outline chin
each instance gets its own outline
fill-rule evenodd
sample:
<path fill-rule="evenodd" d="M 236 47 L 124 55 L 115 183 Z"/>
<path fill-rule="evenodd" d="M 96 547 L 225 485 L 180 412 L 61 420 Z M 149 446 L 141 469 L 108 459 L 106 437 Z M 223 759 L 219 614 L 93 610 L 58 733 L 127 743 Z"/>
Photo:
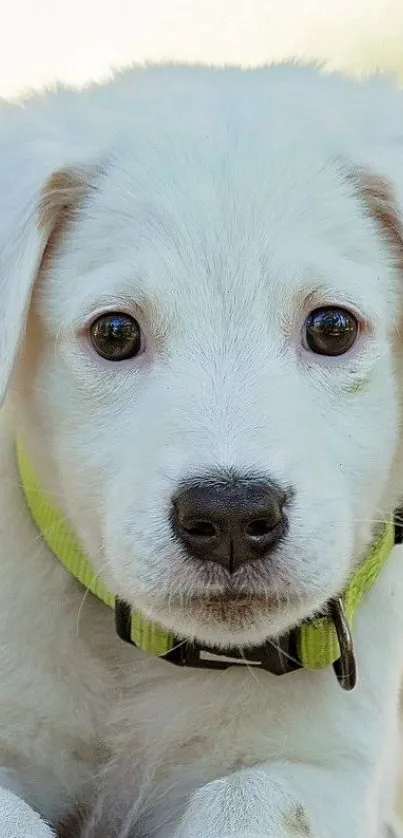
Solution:
<path fill-rule="evenodd" d="M 302 598 L 294 601 L 279 597 L 274 598 L 242 595 L 232 597 L 225 595 L 188 598 L 187 602 L 171 600 L 164 602 L 160 602 L 144 609 L 148 617 L 174 632 L 178 637 L 223 648 L 256 646 L 268 639 L 277 637 L 294 626 L 302 619 L 312 613 L 318 605 Z"/>

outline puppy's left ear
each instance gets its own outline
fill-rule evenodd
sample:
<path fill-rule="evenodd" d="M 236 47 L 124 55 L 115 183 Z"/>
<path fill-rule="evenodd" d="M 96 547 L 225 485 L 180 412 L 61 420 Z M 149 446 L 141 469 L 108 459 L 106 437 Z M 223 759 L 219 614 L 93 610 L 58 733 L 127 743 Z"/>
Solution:
<path fill-rule="evenodd" d="M 2 403 L 23 336 L 33 287 L 47 251 L 61 239 L 67 223 L 71 220 L 84 197 L 88 183 L 87 173 L 77 168 L 61 168 L 41 178 L 41 171 L 50 167 L 42 157 L 25 172 L 23 167 L 14 169 L 12 178 L 6 171 L 0 171 L 0 185 L 4 191 L 0 192 L 0 404 Z"/>

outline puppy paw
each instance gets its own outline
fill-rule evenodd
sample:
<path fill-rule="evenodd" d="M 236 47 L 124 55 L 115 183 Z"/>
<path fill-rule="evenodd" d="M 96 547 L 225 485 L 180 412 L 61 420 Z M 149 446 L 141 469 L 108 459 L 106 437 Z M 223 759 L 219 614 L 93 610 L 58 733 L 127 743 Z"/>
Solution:
<path fill-rule="evenodd" d="M 249 771 L 245 770 L 211 782 L 197 791 L 190 800 L 175 838 L 322 838 L 312 826 L 309 814 L 302 801 L 284 784 L 266 771 L 255 769 Z"/>

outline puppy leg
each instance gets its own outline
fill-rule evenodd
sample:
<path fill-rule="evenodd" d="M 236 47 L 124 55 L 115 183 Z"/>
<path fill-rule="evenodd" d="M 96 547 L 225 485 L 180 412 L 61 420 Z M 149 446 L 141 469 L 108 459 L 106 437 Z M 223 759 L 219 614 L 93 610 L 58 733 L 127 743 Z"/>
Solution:
<path fill-rule="evenodd" d="M 271 764 L 241 771 L 210 783 L 198 790 L 191 798 L 174 838 L 236 838 L 308 838 L 376 838 L 376 813 L 367 813 L 366 785 L 358 767 L 351 766 L 350 770 L 345 766 L 339 771 L 309 765 L 289 764 L 275 765 Z"/>

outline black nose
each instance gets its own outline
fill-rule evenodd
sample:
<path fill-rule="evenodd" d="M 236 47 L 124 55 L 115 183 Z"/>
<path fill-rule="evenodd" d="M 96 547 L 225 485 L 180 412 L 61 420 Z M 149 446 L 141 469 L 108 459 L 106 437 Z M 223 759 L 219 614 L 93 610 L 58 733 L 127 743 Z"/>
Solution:
<path fill-rule="evenodd" d="M 284 533 L 286 525 L 283 509 L 287 494 L 274 483 L 254 478 L 228 478 L 206 478 L 202 480 L 189 481 L 173 499 L 172 523 L 174 531 L 191 555 L 205 561 L 217 562 L 233 573 L 243 564 L 267 555 L 275 546 Z"/>

